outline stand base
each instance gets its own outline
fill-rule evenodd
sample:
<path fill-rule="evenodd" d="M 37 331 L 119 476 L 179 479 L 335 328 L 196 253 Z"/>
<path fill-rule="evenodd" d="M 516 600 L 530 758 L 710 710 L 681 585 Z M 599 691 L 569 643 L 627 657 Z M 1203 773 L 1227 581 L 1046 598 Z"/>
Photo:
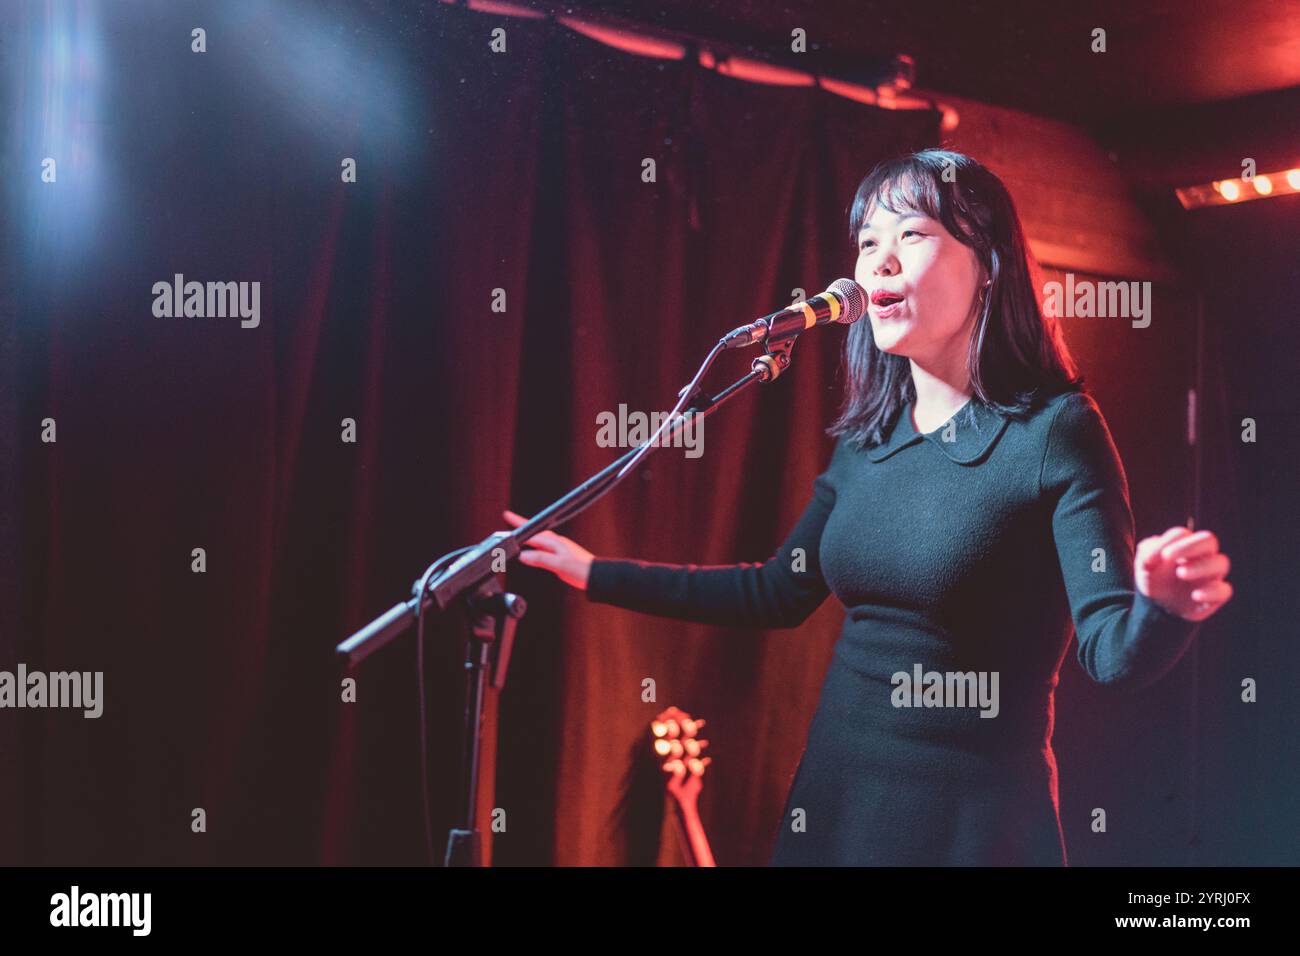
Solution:
<path fill-rule="evenodd" d="M 444 867 L 466 866 L 470 867 L 482 865 L 480 833 L 476 830 L 452 829 L 449 833 L 448 842 L 444 859 Z"/>

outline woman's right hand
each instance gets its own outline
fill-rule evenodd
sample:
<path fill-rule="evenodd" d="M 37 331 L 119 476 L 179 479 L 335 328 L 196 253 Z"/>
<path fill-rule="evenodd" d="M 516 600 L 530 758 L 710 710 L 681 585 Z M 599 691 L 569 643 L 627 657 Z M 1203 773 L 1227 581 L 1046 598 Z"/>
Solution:
<path fill-rule="evenodd" d="M 525 547 L 534 550 L 522 550 L 519 556 L 520 561 L 526 565 L 542 568 L 553 573 L 565 583 L 580 590 L 586 590 L 594 555 L 575 542 L 552 531 L 543 531 L 524 542 Z M 503 514 L 508 523 L 513 527 L 519 527 L 529 520 L 507 509 Z"/>

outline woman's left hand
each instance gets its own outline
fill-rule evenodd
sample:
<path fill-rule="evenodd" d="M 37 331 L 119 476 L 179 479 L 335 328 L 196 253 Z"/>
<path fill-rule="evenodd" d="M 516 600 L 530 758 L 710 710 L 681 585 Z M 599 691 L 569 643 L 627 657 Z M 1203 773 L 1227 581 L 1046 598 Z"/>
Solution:
<path fill-rule="evenodd" d="M 1139 591 L 1164 607 L 1169 612 L 1191 621 L 1201 621 L 1213 615 L 1233 594 L 1233 587 L 1224 579 L 1231 567 L 1228 557 L 1219 551 L 1218 538 L 1210 531 L 1193 532 L 1184 525 L 1168 529 L 1164 534 L 1143 539 L 1137 546 L 1135 558 L 1135 579 Z"/>

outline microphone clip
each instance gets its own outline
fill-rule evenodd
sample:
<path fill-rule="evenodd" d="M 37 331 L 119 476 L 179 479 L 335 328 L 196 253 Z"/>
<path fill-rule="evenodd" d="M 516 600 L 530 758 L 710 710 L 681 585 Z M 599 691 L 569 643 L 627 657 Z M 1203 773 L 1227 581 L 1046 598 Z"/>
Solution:
<path fill-rule="evenodd" d="M 775 380 L 789 366 L 795 337 L 790 337 L 774 342 L 769 339 L 763 341 L 765 354 L 754 359 L 751 367 L 752 371 L 760 374 L 760 381 L 765 384 Z"/>

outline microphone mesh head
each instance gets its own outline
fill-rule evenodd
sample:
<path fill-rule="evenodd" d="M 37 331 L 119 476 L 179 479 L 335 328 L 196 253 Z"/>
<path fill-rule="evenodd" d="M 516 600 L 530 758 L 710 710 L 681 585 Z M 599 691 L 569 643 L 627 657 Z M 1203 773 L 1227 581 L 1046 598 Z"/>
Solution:
<path fill-rule="evenodd" d="M 841 313 L 836 322 L 843 324 L 850 325 L 860 320 L 866 313 L 868 305 L 868 298 L 865 292 L 853 279 L 841 278 L 832 283 L 828 290 L 841 302 Z"/>

